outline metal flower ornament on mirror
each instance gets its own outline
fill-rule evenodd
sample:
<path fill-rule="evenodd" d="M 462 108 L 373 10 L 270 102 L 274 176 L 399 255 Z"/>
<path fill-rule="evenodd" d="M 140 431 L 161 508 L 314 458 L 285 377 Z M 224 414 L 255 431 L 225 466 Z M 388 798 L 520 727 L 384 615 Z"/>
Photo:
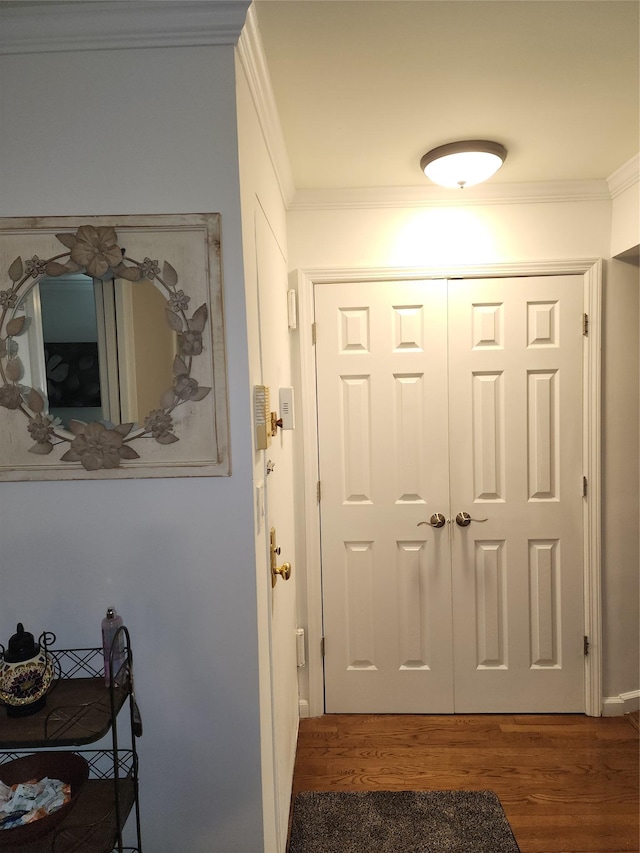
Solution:
<path fill-rule="evenodd" d="M 47 455 L 59 444 L 68 443 L 69 447 L 61 457 L 61 461 L 81 464 L 86 471 L 119 468 L 122 461 L 139 459 L 141 455 L 130 445 L 139 439 L 150 438 L 165 446 L 177 442 L 173 412 L 179 406 L 189 401 L 200 401 L 210 393 L 211 387 L 201 387 L 191 373 L 193 358 L 203 353 L 203 335 L 208 319 L 207 304 L 200 305 L 191 317 L 187 316 L 190 298 L 182 289 L 177 290 L 178 274 L 172 265 L 165 261 L 161 271 L 158 261 L 145 257 L 141 262 L 127 257 L 126 250 L 119 248 L 115 228 L 83 225 L 75 233 L 67 232 L 55 235 L 68 251 L 45 260 L 34 256 L 25 262 L 18 256 L 8 268 L 10 285 L 0 293 L 0 407 L 20 411 L 28 420 L 27 431 L 35 443 L 28 450 L 34 454 Z M 27 331 L 30 321 L 24 316 L 16 316 L 16 307 L 42 276 L 55 277 L 70 273 L 84 273 L 96 279 L 122 278 L 132 282 L 154 280 L 167 294 L 166 314 L 168 325 L 177 334 L 178 352 L 173 361 L 173 384 L 161 397 L 158 408 L 151 411 L 137 429 L 134 423 L 116 424 L 70 420 L 70 434 L 62 428 L 60 420 L 48 413 L 47 398 L 43 391 L 21 383 L 25 369 L 19 357 L 18 337 Z"/>

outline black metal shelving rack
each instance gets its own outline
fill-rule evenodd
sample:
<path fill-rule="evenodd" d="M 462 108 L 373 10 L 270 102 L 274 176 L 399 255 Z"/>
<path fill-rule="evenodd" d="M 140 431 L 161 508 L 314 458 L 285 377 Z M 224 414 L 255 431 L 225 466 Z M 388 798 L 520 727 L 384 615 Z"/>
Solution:
<path fill-rule="evenodd" d="M 115 680 L 119 686 L 105 687 L 103 648 L 49 649 L 55 660 L 59 676 L 56 686 L 48 696 L 45 708 L 31 716 L 10 718 L 0 709 L 0 764 L 40 749 L 70 748 L 85 758 L 89 765 L 89 778 L 70 814 L 52 834 L 29 845 L 7 846 L 0 830 L 0 851 L 10 853 L 75 853 L 142 853 L 138 789 L 138 763 L 136 740 L 141 733 L 139 710 L 135 699 L 133 661 L 129 632 L 124 625 L 117 634 L 122 633 L 125 646 L 125 660 Z M 136 846 L 123 846 L 123 831 L 132 810 L 134 814 Z M 124 748 L 119 741 L 118 716 L 128 704 L 128 734 Z M 97 742 L 111 732 L 111 748 L 95 749 L 78 748 Z"/>

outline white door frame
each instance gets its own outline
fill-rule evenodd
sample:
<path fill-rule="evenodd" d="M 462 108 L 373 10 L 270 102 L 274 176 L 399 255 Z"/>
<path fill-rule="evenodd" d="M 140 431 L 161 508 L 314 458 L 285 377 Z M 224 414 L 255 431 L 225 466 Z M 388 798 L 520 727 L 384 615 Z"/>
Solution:
<path fill-rule="evenodd" d="M 583 469 L 588 485 L 588 493 L 583 503 L 584 579 L 584 609 L 585 633 L 589 641 L 589 654 L 585 656 L 585 713 L 591 716 L 600 716 L 602 712 L 601 529 L 601 346 L 602 260 L 596 257 L 558 260 L 522 262 L 477 266 L 410 268 L 340 268 L 296 270 L 291 277 L 291 286 L 297 290 L 299 361 L 298 409 L 302 417 L 304 510 L 303 561 L 306 568 L 306 612 L 299 621 L 306 626 L 308 649 L 308 712 L 311 717 L 324 714 L 324 683 L 321 647 L 323 633 L 320 546 L 320 524 L 317 484 L 319 480 L 315 356 L 312 327 L 314 320 L 314 286 L 327 283 L 435 279 L 460 277 L 474 278 L 582 274 L 584 282 L 584 310 L 589 319 L 583 362 Z"/>

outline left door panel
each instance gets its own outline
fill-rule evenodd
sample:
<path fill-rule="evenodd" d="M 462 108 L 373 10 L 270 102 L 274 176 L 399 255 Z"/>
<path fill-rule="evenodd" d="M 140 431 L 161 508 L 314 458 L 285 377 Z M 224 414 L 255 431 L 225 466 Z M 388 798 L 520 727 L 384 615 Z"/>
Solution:
<path fill-rule="evenodd" d="M 448 514 L 448 440 L 446 339 L 447 293 L 445 281 L 335 284 L 316 286 L 317 357 L 320 467 L 322 483 L 321 521 L 324 604 L 326 710 L 348 712 L 451 712 L 453 707 L 449 525 L 437 529 L 426 523 L 436 513 Z"/>

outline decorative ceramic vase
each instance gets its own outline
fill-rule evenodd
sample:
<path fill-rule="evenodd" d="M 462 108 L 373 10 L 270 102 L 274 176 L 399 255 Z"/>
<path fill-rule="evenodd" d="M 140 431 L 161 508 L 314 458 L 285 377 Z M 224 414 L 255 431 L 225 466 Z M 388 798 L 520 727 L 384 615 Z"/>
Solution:
<path fill-rule="evenodd" d="M 53 686 L 56 674 L 55 659 L 47 650 L 47 645 L 55 640 L 55 635 L 43 631 L 36 644 L 33 634 L 25 631 L 23 625 L 19 622 L 16 634 L 10 638 L 7 649 L 0 644 L 1 653 L 0 660 L 0 699 L 6 706 L 8 716 L 15 717 L 29 716 L 44 708 L 47 693 Z"/>

